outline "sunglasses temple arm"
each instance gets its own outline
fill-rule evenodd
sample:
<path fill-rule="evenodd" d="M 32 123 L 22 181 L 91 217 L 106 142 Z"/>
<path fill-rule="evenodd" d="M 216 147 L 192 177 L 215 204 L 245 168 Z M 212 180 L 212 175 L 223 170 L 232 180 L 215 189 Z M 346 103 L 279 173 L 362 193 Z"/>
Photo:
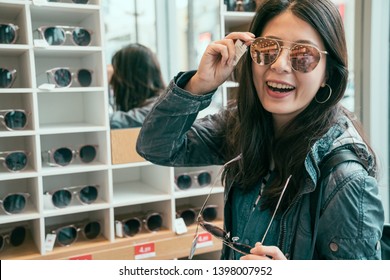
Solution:
<path fill-rule="evenodd" d="M 240 250 L 235 247 L 229 242 L 223 240 L 222 243 L 235 251 L 243 255 L 247 255 L 249 254 L 245 252 Z"/>

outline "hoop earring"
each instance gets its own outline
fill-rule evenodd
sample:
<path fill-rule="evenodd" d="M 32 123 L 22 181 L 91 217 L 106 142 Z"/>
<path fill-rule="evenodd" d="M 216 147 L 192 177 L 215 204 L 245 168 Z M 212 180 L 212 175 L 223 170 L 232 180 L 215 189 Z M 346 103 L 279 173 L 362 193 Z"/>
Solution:
<path fill-rule="evenodd" d="M 315 101 L 320 104 L 324 104 L 325 103 L 329 100 L 332 94 L 332 88 L 327 84 L 324 85 L 327 86 L 329 89 L 329 93 L 328 97 L 324 100 L 322 101 L 318 101 L 317 96 L 316 94 L 315 98 Z"/>

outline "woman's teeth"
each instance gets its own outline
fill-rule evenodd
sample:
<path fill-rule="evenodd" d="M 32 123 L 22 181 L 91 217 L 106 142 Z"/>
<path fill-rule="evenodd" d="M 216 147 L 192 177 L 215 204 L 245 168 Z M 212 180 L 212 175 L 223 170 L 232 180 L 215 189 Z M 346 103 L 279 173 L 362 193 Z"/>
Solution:
<path fill-rule="evenodd" d="M 286 92 L 290 91 L 294 89 L 296 88 L 291 86 L 290 85 L 278 83 L 272 82 L 267 82 L 268 87 L 273 91 Z"/>

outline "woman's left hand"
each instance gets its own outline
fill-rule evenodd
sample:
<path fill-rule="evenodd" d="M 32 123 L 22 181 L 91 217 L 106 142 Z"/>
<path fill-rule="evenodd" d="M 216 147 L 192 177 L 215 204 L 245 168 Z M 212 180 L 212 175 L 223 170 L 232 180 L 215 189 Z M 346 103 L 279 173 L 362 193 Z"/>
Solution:
<path fill-rule="evenodd" d="M 287 260 L 285 256 L 279 248 L 275 246 L 264 246 L 259 242 L 257 242 L 250 252 L 252 254 L 249 254 L 240 258 L 242 260 Z"/>

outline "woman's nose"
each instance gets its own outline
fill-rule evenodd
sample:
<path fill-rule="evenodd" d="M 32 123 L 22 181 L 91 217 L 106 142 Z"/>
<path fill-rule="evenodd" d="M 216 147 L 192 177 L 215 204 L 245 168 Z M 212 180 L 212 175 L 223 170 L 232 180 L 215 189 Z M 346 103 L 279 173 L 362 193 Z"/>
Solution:
<path fill-rule="evenodd" d="M 278 73 L 290 73 L 292 70 L 290 60 L 290 49 L 286 47 L 281 47 L 280 53 L 274 63 L 272 63 L 271 68 L 273 70 L 277 72 Z"/>

